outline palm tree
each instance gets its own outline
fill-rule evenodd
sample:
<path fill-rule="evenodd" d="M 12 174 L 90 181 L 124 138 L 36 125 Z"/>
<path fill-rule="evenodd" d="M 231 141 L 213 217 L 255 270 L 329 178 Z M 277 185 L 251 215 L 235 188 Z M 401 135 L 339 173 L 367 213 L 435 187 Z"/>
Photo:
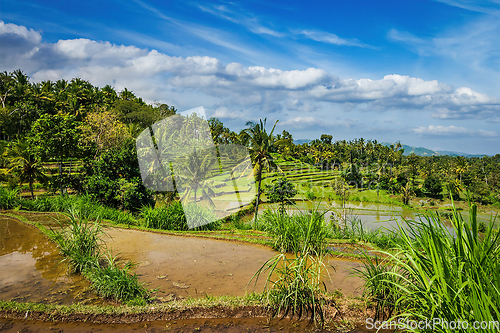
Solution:
<path fill-rule="evenodd" d="M 4 154 L 4 155 L 10 168 L 5 172 L 8 174 L 15 174 L 19 176 L 21 182 L 28 182 L 32 199 L 34 199 L 33 182 L 42 180 L 46 177 L 43 173 L 44 168 L 42 164 L 28 148 L 27 144 L 18 140 L 8 147 Z"/>
<path fill-rule="evenodd" d="M 184 202 L 189 202 L 191 191 L 194 195 L 194 203 L 196 203 L 198 190 L 201 190 L 201 199 L 207 199 L 210 205 L 214 206 L 212 199 L 215 195 L 215 193 L 207 180 L 216 166 L 217 160 L 216 155 L 209 152 L 201 155 L 195 148 L 194 151 L 186 157 L 184 163 L 176 164 L 175 173 L 175 177 L 180 180 L 176 184 L 186 188 L 180 199 Z"/>
<path fill-rule="evenodd" d="M 254 224 L 256 224 L 261 192 L 262 172 L 263 168 L 268 168 L 276 166 L 274 163 L 270 154 L 273 144 L 273 134 L 275 127 L 279 120 L 276 121 L 270 133 L 267 133 L 266 128 L 266 119 L 257 123 L 250 121 L 246 123 L 247 128 L 242 131 L 242 141 L 248 143 L 250 153 L 255 164 L 253 172 L 258 181 L 258 186 L 256 203 L 255 208 Z"/>

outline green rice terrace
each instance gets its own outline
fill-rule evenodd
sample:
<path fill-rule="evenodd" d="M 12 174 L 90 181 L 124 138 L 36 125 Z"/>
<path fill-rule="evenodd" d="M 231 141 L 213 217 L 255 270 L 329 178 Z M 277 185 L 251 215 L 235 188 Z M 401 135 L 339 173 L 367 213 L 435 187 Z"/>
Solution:
<path fill-rule="evenodd" d="M 98 88 L 80 79 L 54 84 L 53 90 L 63 84 L 95 94 L 87 100 L 83 96 L 71 103 L 54 96 L 40 101 L 40 111 L 22 119 L 3 118 L 0 124 L 0 281 L 0 331 L 57 330 L 67 332 L 107 331 L 186 332 L 296 331 L 339 332 L 393 332 L 397 328 L 367 323 L 406 322 L 403 331 L 426 331 L 410 324 L 435 318 L 448 322 L 462 321 L 472 326 L 461 331 L 497 332 L 500 315 L 500 236 L 497 216 L 500 209 L 500 155 L 479 157 L 405 155 L 401 144 L 384 145 L 374 140 L 333 141 L 327 133 L 309 143 L 295 144 L 287 130 L 278 135 L 267 121 L 251 122 L 238 133 L 231 131 L 218 119 L 178 115 L 174 106 L 149 105 L 129 91 L 118 93 L 110 87 Z M 175 160 L 162 170 L 153 158 L 143 173 L 137 139 L 159 121 L 175 116 L 183 126 L 180 131 L 207 123 L 214 156 L 191 154 Z M 24 96 L 8 96 L 5 107 L 33 97 L 28 79 Z M 153 156 L 158 156 L 163 138 L 155 134 Z M 452 333 L 456 328 L 440 325 L 433 330 Z M 157 189 L 168 182 L 175 185 L 171 190 Z M 19 85 L 12 74 L 6 84 Z M 229 147 L 239 147 L 232 156 Z"/>

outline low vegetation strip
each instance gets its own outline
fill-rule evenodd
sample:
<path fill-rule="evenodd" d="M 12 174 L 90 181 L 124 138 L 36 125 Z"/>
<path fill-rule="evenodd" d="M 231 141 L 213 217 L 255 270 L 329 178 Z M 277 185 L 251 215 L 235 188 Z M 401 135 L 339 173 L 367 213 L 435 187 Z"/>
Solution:
<path fill-rule="evenodd" d="M 249 317 L 261 317 L 267 315 L 267 309 L 261 295 L 251 294 L 243 297 L 213 296 L 207 298 L 175 300 L 167 303 L 144 305 L 97 306 L 77 304 L 69 305 L 63 305 L 45 304 L 29 302 L 23 303 L 12 301 L 0 301 L 0 316 L 6 318 L 33 319 L 59 321 L 79 321 L 84 322 L 89 321 L 97 323 L 107 323 L 113 321 L 128 323 L 155 320 L 169 320 L 187 318 L 219 318 L 240 316 Z"/>

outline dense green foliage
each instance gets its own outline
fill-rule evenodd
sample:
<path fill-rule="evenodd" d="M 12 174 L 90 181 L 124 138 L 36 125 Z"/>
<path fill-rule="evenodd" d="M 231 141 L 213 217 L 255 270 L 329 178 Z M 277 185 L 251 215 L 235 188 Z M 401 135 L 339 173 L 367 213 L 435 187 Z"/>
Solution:
<path fill-rule="evenodd" d="M 10 190 L 6 188 L 2 187 L 0 187 L 0 209 L 10 209 L 14 208 L 18 205 L 20 200 L 19 198 L 19 194 L 17 189 Z"/>
<path fill-rule="evenodd" d="M 143 225 L 147 228 L 180 231 L 184 231 L 189 230 L 182 204 L 178 201 L 174 201 L 167 205 L 161 207 L 155 208 L 145 206 L 141 210 L 140 215 L 143 220 Z M 215 220 L 213 213 L 210 209 L 197 206 L 192 207 L 188 205 L 187 209 L 197 209 L 197 212 L 190 211 L 193 215 L 198 217 L 199 221 L 203 221 L 205 219 L 210 221 Z M 201 230 L 214 230 L 220 227 L 220 221 L 218 221 L 203 225 L 196 229 Z"/>
<path fill-rule="evenodd" d="M 104 152 L 98 159 L 89 161 L 85 168 L 86 172 L 82 179 L 81 190 L 89 195 L 94 201 L 99 202 L 107 206 L 118 208 L 131 211 L 138 211 L 143 205 L 154 205 L 153 194 L 150 190 L 146 189 L 142 183 L 137 157 L 135 150 L 135 142 L 131 139 L 125 142 L 121 147 Z"/>
<path fill-rule="evenodd" d="M 42 184 L 45 189 L 51 191 L 60 191 L 62 196 L 68 190 L 87 193 L 100 202 L 109 206 L 134 211 L 152 203 L 152 195 L 141 184 L 133 138 L 148 126 L 161 119 L 176 112 L 175 108 L 165 104 L 157 105 L 148 105 L 125 88 L 122 92 L 118 93 L 110 86 L 99 88 L 86 81 L 76 78 L 70 81 L 63 80 L 34 83 L 20 69 L 10 73 L 0 73 L 0 91 L 2 95 L 2 104 L 0 108 L 0 138 L 6 141 L 0 141 L 0 167 L 12 170 L 6 177 L 3 171 L 1 177 L 11 185 L 17 182 L 27 182 L 33 193 L 33 181 L 41 181 L 43 176 L 35 171 L 40 170 L 36 163 L 58 162 L 58 175 L 48 174 L 46 180 Z M 22 158 L 36 167 L 31 175 L 20 169 L 26 168 L 19 166 Z M 13 146 L 17 139 L 27 144 L 28 149 L 14 150 Z M 71 162 L 75 160 L 83 162 L 84 168 L 71 168 Z M 64 163 L 70 161 L 69 169 L 63 167 Z M 96 126 L 97 121 L 105 126 Z"/>
<path fill-rule="evenodd" d="M 274 203 L 280 203 L 280 208 L 281 212 L 284 212 L 285 206 L 288 203 L 290 203 L 289 199 L 293 198 L 297 193 L 297 192 L 294 186 L 286 177 L 282 176 L 282 177 L 272 180 L 271 184 L 265 186 L 265 193 L 267 198 L 269 202 Z"/>

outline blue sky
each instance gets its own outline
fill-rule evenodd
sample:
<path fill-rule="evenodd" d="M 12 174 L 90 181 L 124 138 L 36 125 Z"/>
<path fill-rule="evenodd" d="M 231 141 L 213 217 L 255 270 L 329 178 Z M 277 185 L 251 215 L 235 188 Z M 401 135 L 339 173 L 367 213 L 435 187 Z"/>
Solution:
<path fill-rule="evenodd" d="M 36 81 L 52 79 L 80 77 L 100 86 L 112 84 L 118 91 L 126 87 L 149 102 L 163 102 L 177 107 L 179 111 L 203 105 L 207 114 L 217 116 L 233 130 L 242 129 L 247 121 L 267 117 L 269 122 L 279 119 L 277 130 L 287 129 L 297 139 L 316 139 L 323 133 L 332 134 L 336 140 L 360 138 L 402 143 L 436 149 L 492 154 L 500 153 L 500 1 L 443 0 L 439 1 L 248 1 L 230 2 L 126 0 L 106 1 L 40 1 L 0 0 L 0 71 L 22 69 Z"/>

